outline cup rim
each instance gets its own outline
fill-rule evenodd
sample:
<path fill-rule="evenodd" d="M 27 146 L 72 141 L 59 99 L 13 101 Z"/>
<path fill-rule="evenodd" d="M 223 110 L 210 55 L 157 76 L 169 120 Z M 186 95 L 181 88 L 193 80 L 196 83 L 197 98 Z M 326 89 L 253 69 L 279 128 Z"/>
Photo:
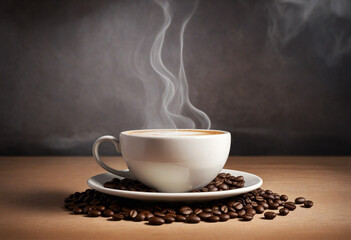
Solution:
<path fill-rule="evenodd" d="M 229 132 L 224 130 L 210 129 L 135 129 L 131 130 L 127 130 L 120 133 L 120 136 L 124 136 L 140 138 L 154 138 L 169 139 L 190 138 L 188 137 L 195 138 L 200 138 L 217 137 L 227 135 L 231 133 Z M 153 135 L 136 135 L 128 134 L 128 133 L 136 131 L 136 132 L 143 131 L 176 131 L 174 130 L 185 131 L 192 131 L 190 130 L 196 131 L 211 132 L 209 131 L 216 132 L 221 132 L 218 134 L 208 134 L 200 135 L 182 136 L 177 136 Z"/>

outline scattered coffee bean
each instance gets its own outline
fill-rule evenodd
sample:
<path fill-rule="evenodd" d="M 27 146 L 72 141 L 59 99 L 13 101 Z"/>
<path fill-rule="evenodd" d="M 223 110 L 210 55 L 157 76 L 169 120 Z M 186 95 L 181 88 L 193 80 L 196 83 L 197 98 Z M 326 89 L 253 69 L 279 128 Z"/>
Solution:
<path fill-rule="evenodd" d="M 219 216 L 213 215 L 207 218 L 206 219 L 207 222 L 218 222 L 220 220 Z"/>
<path fill-rule="evenodd" d="M 80 208 L 75 208 L 73 211 L 74 214 L 79 214 L 83 213 L 83 210 Z"/>
<path fill-rule="evenodd" d="M 88 212 L 88 216 L 91 217 L 99 217 L 101 214 L 101 212 L 97 210 L 91 210 Z"/>
<path fill-rule="evenodd" d="M 148 220 L 149 222 L 149 224 L 154 225 L 161 225 L 165 223 L 165 220 L 163 218 L 157 217 L 152 217 Z"/>
<path fill-rule="evenodd" d="M 303 197 L 299 197 L 295 199 L 295 203 L 298 204 L 302 204 L 307 200 Z"/>
<path fill-rule="evenodd" d="M 304 202 L 304 206 L 307 208 L 311 208 L 314 204 L 313 201 L 309 200 L 308 200 Z"/>
<path fill-rule="evenodd" d="M 103 212 L 105 210 L 105 206 L 99 205 L 101 206 L 96 206 L 95 209 L 101 212 Z"/>
<path fill-rule="evenodd" d="M 223 213 L 227 213 L 228 211 L 228 207 L 225 205 L 224 205 L 220 207 L 221 212 Z"/>
<path fill-rule="evenodd" d="M 195 215 L 192 214 L 190 215 L 186 218 L 186 222 L 189 223 L 199 223 L 201 220 L 201 218 Z"/>
<path fill-rule="evenodd" d="M 204 211 L 200 208 L 196 208 L 195 210 L 194 208 L 194 214 L 198 215 Z"/>
<path fill-rule="evenodd" d="M 229 215 L 231 219 L 239 217 L 237 216 L 239 215 L 235 212 L 228 212 L 228 216 Z"/>
<path fill-rule="evenodd" d="M 288 215 L 289 211 L 290 210 L 286 208 L 282 208 L 279 210 L 279 214 L 283 216 L 284 216 Z"/>
<path fill-rule="evenodd" d="M 246 211 L 245 210 L 241 210 L 237 212 L 238 216 L 238 217 L 242 217 L 245 213 L 246 215 Z"/>
<path fill-rule="evenodd" d="M 171 223 L 175 221 L 175 218 L 171 216 L 166 216 L 165 218 L 164 216 L 165 223 Z"/>
<path fill-rule="evenodd" d="M 182 215 L 176 215 L 175 220 L 178 222 L 185 222 L 186 221 L 186 217 Z"/>
<path fill-rule="evenodd" d="M 146 202 L 128 199 L 112 196 L 89 189 L 81 193 L 77 192 L 68 196 L 64 200 L 64 207 L 76 214 L 80 214 L 84 213 L 91 217 L 112 217 L 111 220 L 118 221 L 124 219 L 138 222 L 143 221 L 149 221 L 149 225 L 158 225 L 166 223 L 179 222 L 197 223 L 201 221 L 213 222 L 226 221 L 235 218 L 240 218 L 244 221 L 251 221 L 255 214 L 264 213 L 265 219 L 273 219 L 277 214 L 273 212 L 265 212 L 266 209 L 271 208 L 277 209 L 278 207 L 282 206 L 278 213 L 283 216 L 297 208 L 295 202 L 289 201 L 287 195 L 280 195 L 269 190 L 260 189 L 233 197 L 207 202 L 188 203 L 186 207 L 179 204 L 181 203 L 162 203 Z M 222 174 L 221 177 L 217 177 L 208 188 L 213 188 L 224 183 L 230 185 L 230 182 L 235 183 L 236 177 Z M 313 202 L 305 199 L 303 203 L 306 208 L 313 206 Z M 125 188 L 137 189 L 139 185 L 127 186 L 126 184 Z M 121 180 L 115 180 L 115 186 L 123 181 Z M 302 200 L 296 200 L 296 202 L 302 202 Z M 134 184 L 132 181 L 128 184 Z"/>
<path fill-rule="evenodd" d="M 193 213 L 193 211 L 190 207 L 186 206 L 184 206 L 180 208 L 179 211 L 181 213 L 184 215 L 188 215 L 192 213 Z"/>
<path fill-rule="evenodd" d="M 230 219 L 230 215 L 228 214 L 222 213 L 224 214 L 219 215 L 220 222 L 221 221 L 228 221 Z"/>
<path fill-rule="evenodd" d="M 286 202 L 284 205 L 284 207 L 288 209 L 290 211 L 294 211 L 296 209 L 296 205 L 292 202 Z"/>
<path fill-rule="evenodd" d="M 133 209 L 129 211 L 129 218 L 134 219 L 137 215 L 138 214 L 136 210 Z"/>
<path fill-rule="evenodd" d="M 262 205 L 258 205 L 256 208 L 256 213 L 258 214 L 262 214 L 263 213 L 265 209 Z"/>
<path fill-rule="evenodd" d="M 154 212 L 154 214 L 155 216 L 164 218 L 164 217 L 167 215 L 161 212 L 157 211 L 158 212 Z"/>
<path fill-rule="evenodd" d="M 202 220 L 204 220 L 209 217 L 213 215 L 212 214 L 207 212 L 203 212 L 198 215 L 201 219 Z"/>
<path fill-rule="evenodd" d="M 213 210 L 212 213 L 214 215 L 221 215 L 222 213 L 218 210 Z"/>
<path fill-rule="evenodd" d="M 286 195 L 281 195 L 280 198 L 280 200 L 285 201 L 289 200 L 288 199 L 288 196 Z"/>
<path fill-rule="evenodd" d="M 246 210 L 246 214 L 248 214 L 254 216 L 256 214 L 256 210 L 252 208 Z"/>
<path fill-rule="evenodd" d="M 145 215 L 145 219 L 147 220 L 152 217 L 155 217 L 153 216 L 155 215 L 150 212 L 146 212 Z"/>
<path fill-rule="evenodd" d="M 243 209 L 243 204 L 239 203 L 241 202 L 236 202 L 233 207 L 237 210 L 239 210 Z"/>
<path fill-rule="evenodd" d="M 144 221 L 146 217 L 144 213 L 138 213 L 135 218 L 134 220 L 137 221 Z"/>
<path fill-rule="evenodd" d="M 264 215 L 266 219 L 274 219 L 276 217 L 276 213 L 272 212 L 268 211 L 270 212 L 265 212 Z"/>
<path fill-rule="evenodd" d="M 268 203 L 264 202 L 260 203 L 260 205 L 261 205 L 265 208 L 263 209 L 268 209 L 269 207 Z"/>
<path fill-rule="evenodd" d="M 114 213 L 111 209 L 107 209 L 103 211 L 103 216 L 106 217 L 112 217 L 110 216 L 114 215 Z"/>
<path fill-rule="evenodd" d="M 124 215 L 120 214 L 115 214 L 112 216 L 112 220 L 116 221 L 120 221 L 120 220 L 124 219 Z"/>
<path fill-rule="evenodd" d="M 242 216 L 242 220 L 247 221 L 251 221 L 253 219 L 253 215 L 249 214 L 245 214 Z"/>
<path fill-rule="evenodd" d="M 275 202 L 269 204 L 269 209 L 276 209 L 280 206 L 279 205 L 278 203 L 273 203 Z"/>

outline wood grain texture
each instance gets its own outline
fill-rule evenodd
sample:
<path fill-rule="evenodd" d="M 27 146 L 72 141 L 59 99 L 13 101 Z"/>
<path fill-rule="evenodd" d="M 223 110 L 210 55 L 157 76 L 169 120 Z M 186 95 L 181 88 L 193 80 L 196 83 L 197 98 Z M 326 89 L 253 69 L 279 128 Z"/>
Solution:
<path fill-rule="evenodd" d="M 103 218 L 88 218 L 81 215 L 73 215 L 62 209 L 63 199 L 68 195 L 76 191 L 82 191 L 88 188 L 85 181 L 91 176 L 104 172 L 94 161 L 91 157 L 0 157 L 0 201 L 1 205 L 0 224 L 0 239 L 149 239 L 208 239 L 225 238 L 266 239 L 351 239 L 351 157 L 230 157 L 225 168 L 247 171 L 261 176 L 264 181 L 263 188 L 282 194 L 286 194 L 292 199 L 299 196 L 303 196 L 314 201 L 315 205 L 310 209 L 299 207 L 286 217 L 278 216 L 273 221 L 263 220 L 259 214 L 250 222 L 243 222 L 236 219 L 221 223 L 201 223 L 196 225 L 181 223 L 158 226 L 149 226 L 142 222 L 130 222 L 126 221 L 116 222 L 108 221 Z M 107 158 L 107 162 L 118 168 L 125 168 L 123 161 L 119 158 Z"/>

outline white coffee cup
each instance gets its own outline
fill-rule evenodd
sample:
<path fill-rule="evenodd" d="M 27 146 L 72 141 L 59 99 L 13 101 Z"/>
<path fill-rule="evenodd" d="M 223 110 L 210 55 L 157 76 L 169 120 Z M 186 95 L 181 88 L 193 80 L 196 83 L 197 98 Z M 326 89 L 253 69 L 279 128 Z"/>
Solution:
<path fill-rule="evenodd" d="M 131 130 L 120 133 L 119 140 L 112 136 L 103 136 L 96 140 L 93 146 L 93 155 L 96 161 L 106 170 L 116 175 L 133 180 L 138 180 L 150 187 L 162 192 L 184 192 L 204 187 L 216 177 L 226 163 L 229 154 L 231 143 L 231 136 L 229 132 L 218 130 L 180 129 L 176 130 L 172 129 L 152 129 L 148 130 Z M 127 165 L 129 170 L 122 171 L 114 169 L 105 164 L 100 158 L 98 151 L 100 143 L 109 141 L 113 143 L 117 151 L 122 153 L 123 158 Z"/>

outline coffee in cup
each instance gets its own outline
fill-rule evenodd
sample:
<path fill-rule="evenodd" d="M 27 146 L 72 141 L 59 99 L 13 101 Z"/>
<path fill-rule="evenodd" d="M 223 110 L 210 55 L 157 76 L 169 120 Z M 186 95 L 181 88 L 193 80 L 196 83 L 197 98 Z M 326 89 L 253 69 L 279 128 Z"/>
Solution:
<path fill-rule="evenodd" d="M 218 130 L 184 129 L 150 129 L 145 130 L 131 130 L 120 133 L 119 140 L 112 136 L 103 136 L 96 140 L 93 147 L 93 154 L 96 161 L 106 170 L 116 175 L 126 178 L 140 181 L 150 187 L 162 192 L 184 192 L 202 188 L 214 179 L 224 166 L 228 157 L 231 143 L 231 136 L 229 132 Z M 98 151 L 100 143 L 109 141 L 113 143 L 117 151 L 122 153 L 123 158 L 129 169 L 123 171 L 114 169 L 105 164 L 100 158 Z"/>

